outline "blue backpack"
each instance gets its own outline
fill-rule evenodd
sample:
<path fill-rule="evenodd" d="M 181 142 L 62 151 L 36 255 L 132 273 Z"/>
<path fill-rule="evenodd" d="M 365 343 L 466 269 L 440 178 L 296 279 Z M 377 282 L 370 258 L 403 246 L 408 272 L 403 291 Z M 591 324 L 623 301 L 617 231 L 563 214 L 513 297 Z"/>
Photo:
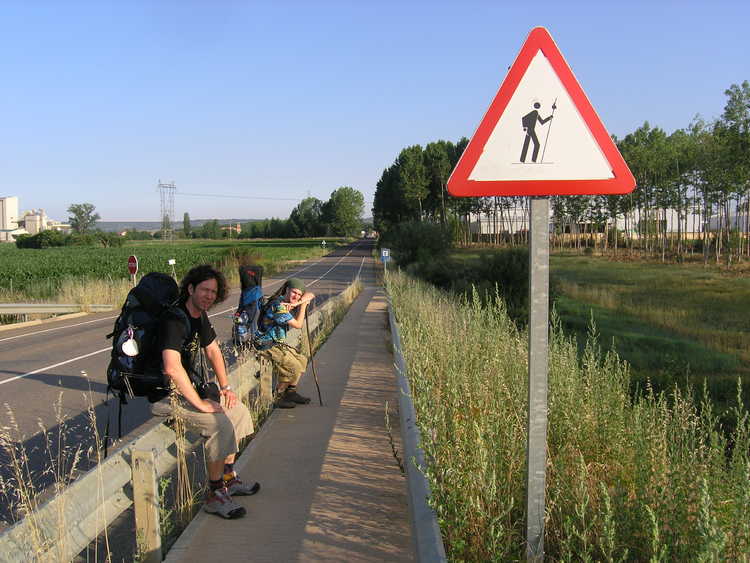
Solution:
<path fill-rule="evenodd" d="M 262 284 L 263 266 L 240 266 L 239 273 L 242 289 L 237 310 L 234 314 L 232 334 L 233 345 L 237 348 L 252 344 L 252 339 L 258 327 L 259 314 L 264 304 L 264 299 L 262 291 Z"/>

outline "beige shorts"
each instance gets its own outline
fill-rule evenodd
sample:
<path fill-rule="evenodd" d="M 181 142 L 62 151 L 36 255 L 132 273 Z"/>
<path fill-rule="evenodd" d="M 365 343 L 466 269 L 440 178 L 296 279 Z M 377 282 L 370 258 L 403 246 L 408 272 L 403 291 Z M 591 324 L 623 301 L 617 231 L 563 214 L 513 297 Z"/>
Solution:
<path fill-rule="evenodd" d="M 228 456 L 239 451 L 239 444 L 242 439 L 252 433 L 254 429 L 251 415 L 246 406 L 240 400 L 232 409 L 219 413 L 204 413 L 199 411 L 181 396 L 173 394 L 174 399 L 168 397 L 151 405 L 152 414 L 159 416 L 173 416 L 181 418 L 189 429 L 198 433 L 206 440 L 204 447 L 207 461 L 216 461 L 223 460 Z"/>
<path fill-rule="evenodd" d="M 278 375 L 278 379 L 280 383 L 287 383 L 291 385 L 296 385 L 304 373 L 306 369 L 308 359 L 305 355 L 288 346 L 282 345 L 277 345 L 268 350 L 263 352 L 263 355 L 272 361 Z"/>

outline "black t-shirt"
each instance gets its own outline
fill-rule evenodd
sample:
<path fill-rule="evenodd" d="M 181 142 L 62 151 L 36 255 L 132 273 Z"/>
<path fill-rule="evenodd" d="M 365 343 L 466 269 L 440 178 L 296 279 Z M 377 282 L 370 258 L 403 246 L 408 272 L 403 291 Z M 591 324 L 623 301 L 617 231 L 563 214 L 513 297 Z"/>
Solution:
<path fill-rule="evenodd" d="M 179 307 L 189 320 L 190 328 L 188 332 L 184 317 L 174 312 L 167 312 L 161 322 L 159 335 L 160 341 L 160 350 L 170 349 L 180 352 L 183 366 L 190 376 L 195 375 L 195 363 L 198 358 L 199 348 L 205 348 L 215 340 L 216 334 L 205 312 L 202 312 L 200 317 L 194 318 L 189 314 L 183 303 Z"/>

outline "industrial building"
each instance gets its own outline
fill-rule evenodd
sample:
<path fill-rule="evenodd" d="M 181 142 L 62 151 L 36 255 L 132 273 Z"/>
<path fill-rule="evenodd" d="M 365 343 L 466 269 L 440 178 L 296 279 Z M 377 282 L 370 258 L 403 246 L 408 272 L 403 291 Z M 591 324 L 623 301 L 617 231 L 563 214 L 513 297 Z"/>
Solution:
<path fill-rule="evenodd" d="M 70 225 L 49 218 L 43 209 L 26 211 L 19 216 L 18 197 L 11 196 L 9 197 L 0 197 L 0 242 L 13 242 L 18 235 L 25 234 L 33 235 L 45 230 L 55 230 L 66 232 L 70 231 Z"/>

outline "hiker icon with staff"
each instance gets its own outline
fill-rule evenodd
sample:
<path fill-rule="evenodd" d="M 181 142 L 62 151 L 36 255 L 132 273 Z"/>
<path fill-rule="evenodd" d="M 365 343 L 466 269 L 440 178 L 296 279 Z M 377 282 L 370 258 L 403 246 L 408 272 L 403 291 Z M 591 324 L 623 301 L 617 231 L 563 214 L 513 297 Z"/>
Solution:
<path fill-rule="evenodd" d="M 554 116 L 554 112 L 556 108 L 556 99 L 552 106 L 552 114 L 546 118 L 542 118 L 539 114 L 540 103 L 535 101 L 533 105 L 534 109 L 522 117 L 522 124 L 525 135 L 523 146 L 520 158 L 521 163 L 525 163 L 530 142 L 534 143 L 531 159 L 536 164 L 540 146 L 538 137 L 535 130 L 537 123 L 543 125 L 551 120 Z"/>

